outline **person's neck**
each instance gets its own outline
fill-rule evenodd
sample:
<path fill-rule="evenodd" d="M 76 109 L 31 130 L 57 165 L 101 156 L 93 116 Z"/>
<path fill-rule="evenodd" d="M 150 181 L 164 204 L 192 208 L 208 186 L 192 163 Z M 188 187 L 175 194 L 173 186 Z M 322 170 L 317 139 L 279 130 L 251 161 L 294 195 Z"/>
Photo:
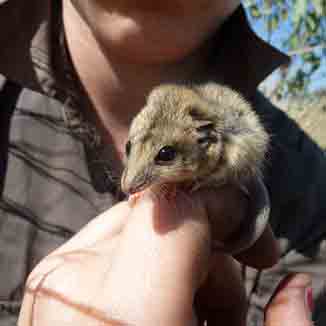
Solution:
<path fill-rule="evenodd" d="M 187 80 L 199 69 L 201 58 L 197 55 L 191 55 L 179 62 L 171 63 L 152 63 L 148 64 L 144 63 L 134 63 L 126 58 L 116 57 L 110 54 L 108 49 L 103 49 L 97 41 L 88 26 L 69 3 L 64 7 L 64 24 L 68 47 L 77 73 L 83 86 L 87 92 L 99 120 L 111 137 L 124 141 L 131 120 L 144 104 L 146 96 L 153 87 L 163 82 L 182 80 Z"/>

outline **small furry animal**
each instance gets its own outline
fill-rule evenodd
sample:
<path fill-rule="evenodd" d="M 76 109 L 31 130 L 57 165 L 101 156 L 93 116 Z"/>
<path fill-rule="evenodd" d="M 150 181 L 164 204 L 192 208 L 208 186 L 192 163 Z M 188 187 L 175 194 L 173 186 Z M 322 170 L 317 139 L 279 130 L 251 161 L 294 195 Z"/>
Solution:
<path fill-rule="evenodd" d="M 156 87 L 149 95 L 146 105 L 132 122 L 125 150 L 126 154 L 126 164 L 121 183 L 122 190 L 129 195 L 135 194 L 152 185 L 171 184 L 185 184 L 192 189 L 197 189 L 203 186 L 217 186 L 229 182 L 238 184 L 244 187 L 250 178 L 260 176 L 268 146 L 269 138 L 267 134 L 250 104 L 237 93 L 228 87 L 211 82 L 202 85 L 167 84 Z"/>

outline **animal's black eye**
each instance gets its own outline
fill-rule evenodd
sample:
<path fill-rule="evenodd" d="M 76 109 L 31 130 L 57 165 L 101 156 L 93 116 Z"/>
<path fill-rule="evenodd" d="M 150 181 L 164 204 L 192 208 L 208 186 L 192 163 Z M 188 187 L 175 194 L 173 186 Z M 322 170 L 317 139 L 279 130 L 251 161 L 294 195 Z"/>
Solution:
<path fill-rule="evenodd" d="M 168 162 L 174 160 L 177 154 L 177 152 L 174 147 L 170 146 L 163 146 L 165 147 L 161 148 L 156 157 L 155 160 L 158 163 L 163 162 L 161 163 Z"/>
<path fill-rule="evenodd" d="M 131 142 L 129 141 L 127 141 L 125 148 L 125 151 L 127 158 L 130 154 L 131 146 Z"/>

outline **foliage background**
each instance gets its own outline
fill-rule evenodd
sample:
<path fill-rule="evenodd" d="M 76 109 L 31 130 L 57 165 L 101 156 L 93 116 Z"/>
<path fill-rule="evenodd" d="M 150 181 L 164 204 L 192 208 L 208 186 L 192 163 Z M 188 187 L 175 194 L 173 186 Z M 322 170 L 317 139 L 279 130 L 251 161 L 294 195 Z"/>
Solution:
<path fill-rule="evenodd" d="M 289 96 L 294 96 L 311 94 L 312 92 L 326 88 L 326 0 L 245 0 L 244 4 L 247 10 L 249 18 L 256 32 L 266 40 L 291 56 L 292 62 L 288 67 L 283 67 L 266 82 L 262 87 L 270 96 L 275 96 L 280 99 Z"/>
<path fill-rule="evenodd" d="M 291 56 L 291 64 L 276 71 L 260 86 L 261 90 L 279 107 L 295 120 L 322 148 L 326 149 L 326 0 L 243 0 L 244 4 L 253 27 L 258 35 L 287 54 Z"/>

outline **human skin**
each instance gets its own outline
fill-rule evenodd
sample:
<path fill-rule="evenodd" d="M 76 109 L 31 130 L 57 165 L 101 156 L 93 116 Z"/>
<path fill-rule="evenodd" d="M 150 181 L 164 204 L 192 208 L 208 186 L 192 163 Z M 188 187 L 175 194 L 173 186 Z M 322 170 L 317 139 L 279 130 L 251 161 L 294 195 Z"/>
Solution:
<path fill-rule="evenodd" d="M 18 326 L 32 326 L 76 325 L 80 326 L 141 325 L 203 325 L 202 321 L 207 319 L 208 325 L 244 326 L 246 309 L 245 295 L 237 263 L 229 256 L 222 253 L 211 253 L 210 248 L 210 226 L 207 213 L 199 194 L 190 197 L 179 192 L 174 201 L 156 198 L 151 192 L 147 192 L 132 206 L 126 202 L 122 202 L 96 218 L 67 243 L 48 256 L 35 268 L 28 280 L 19 320 Z M 311 286 L 311 280 L 305 274 L 289 278 L 269 305 L 266 314 L 266 326 L 283 325 L 311 326 L 308 291 Z M 227 199 L 229 195 L 225 195 L 231 188 L 221 192 L 221 199 Z M 165 224 L 164 228 L 156 226 L 158 218 Z M 222 216 L 224 207 L 220 206 L 216 213 Z M 205 194 L 212 199 L 216 193 Z"/>

